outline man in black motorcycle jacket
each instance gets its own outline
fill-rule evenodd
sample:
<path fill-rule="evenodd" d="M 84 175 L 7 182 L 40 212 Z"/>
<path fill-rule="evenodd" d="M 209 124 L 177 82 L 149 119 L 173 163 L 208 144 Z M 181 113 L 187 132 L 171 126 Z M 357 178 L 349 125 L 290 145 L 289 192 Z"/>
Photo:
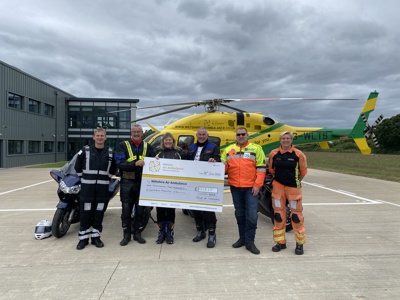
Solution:
<path fill-rule="evenodd" d="M 143 224 L 146 212 L 146 210 L 151 208 L 138 205 L 140 193 L 140 189 L 144 162 L 144 157 L 154 157 L 155 155 L 154 151 L 151 145 L 142 140 L 143 134 L 143 130 L 141 126 L 136 124 L 131 127 L 131 139 L 118 144 L 115 153 L 115 158 L 117 167 L 120 171 L 121 178 L 120 187 L 120 198 L 122 206 L 122 212 L 121 217 L 123 232 L 123 238 L 120 243 L 121 247 L 127 245 L 131 239 L 131 234 L 133 234 L 134 240 L 142 244 L 147 241 L 141 236 L 141 224 Z M 134 205 L 135 207 L 135 215 L 133 227 L 133 232 L 131 232 L 132 218 L 131 216 Z"/>
<path fill-rule="evenodd" d="M 103 228 L 102 223 L 104 215 L 109 199 L 109 188 L 110 178 L 116 171 L 116 167 L 111 148 L 105 146 L 106 132 L 103 128 L 94 129 L 93 140 L 95 141 L 94 145 L 83 147 L 79 152 L 75 164 L 75 170 L 81 179 L 80 204 L 80 219 L 79 242 L 76 248 L 80 250 L 84 249 L 87 244 L 91 236 L 92 244 L 99 248 L 103 247 L 104 243 L 99 239 Z"/>
<path fill-rule="evenodd" d="M 201 161 L 216 162 L 220 162 L 220 147 L 208 141 L 208 132 L 205 127 L 199 127 L 196 134 L 197 142 L 189 146 L 188 152 L 189 150 L 188 159 L 190 160 Z M 192 240 L 194 242 L 198 242 L 206 237 L 206 230 L 210 231 L 209 232 L 209 236 L 207 244 L 207 248 L 213 248 L 216 244 L 216 226 L 217 220 L 215 212 L 209 211 L 205 211 L 193 210 L 193 214 L 195 219 L 197 234 Z"/>

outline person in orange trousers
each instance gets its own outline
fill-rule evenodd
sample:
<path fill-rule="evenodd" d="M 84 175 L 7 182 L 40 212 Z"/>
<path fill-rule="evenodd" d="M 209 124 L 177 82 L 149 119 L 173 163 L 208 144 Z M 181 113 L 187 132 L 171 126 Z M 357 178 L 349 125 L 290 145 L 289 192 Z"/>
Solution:
<path fill-rule="evenodd" d="M 303 246 L 306 241 L 306 231 L 304 225 L 304 218 L 303 213 L 301 181 L 307 173 L 307 162 L 306 157 L 303 152 L 295 148 L 292 143 L 293 139 L 293 135 L 290 131 L 281 132 L 280 139 L 280 147 L 271 151 L 269 155 L 268 167 L 274 178 L 272 185 L 272 204 L 274 211 L 274 216 L 273 238 L 276 245 L 272 247 L 272 252 L 278 252 L 286 248 L 286 240 L 285 236 L 286 226 L 286 203 L 288 200 L 291 213 L 291 221 L 295 234 L 294 238 L 296 242 L 295 254 L 300 255 L 304 254 Z"/>

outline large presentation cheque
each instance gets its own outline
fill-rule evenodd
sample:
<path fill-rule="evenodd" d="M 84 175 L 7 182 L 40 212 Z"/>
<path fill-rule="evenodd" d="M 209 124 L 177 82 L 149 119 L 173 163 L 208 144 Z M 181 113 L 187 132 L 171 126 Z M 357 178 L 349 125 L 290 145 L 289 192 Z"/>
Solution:
<path fill-rule="evenodd" d="M 194 210 L 212 211 L 221 212 L 223 203 L 224 175 L 225 167 L 223 163 L 217 163 L 168 159 L 158 159 L 145 157 L 139 203 L 140 205 L 147 206 L 178 208 Z"/>

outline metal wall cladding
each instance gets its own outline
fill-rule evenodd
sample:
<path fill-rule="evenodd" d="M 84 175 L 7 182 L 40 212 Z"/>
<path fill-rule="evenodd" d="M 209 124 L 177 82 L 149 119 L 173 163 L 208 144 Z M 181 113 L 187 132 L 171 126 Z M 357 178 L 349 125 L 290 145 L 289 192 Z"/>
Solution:
<path fill-rule="evenodd" d="M 61 153 L 57 153 L 57 142 L 66 142 L 66 106 L 65 99 L 74 96 L 1 61 L 0 62 L 0 168 L 6 168 L 53 162 L 66 160 L 66 149 Z M 16 109 L 8 107 L 8 93 L 10 92 L 24 97 L 24 106 L 23 110 Z M 8 140 L 19 140 L 23 141 L 23 148 L 22 154 L 8 155 Z M 28 141 L 40 141 L 41 149 L 40 153 L 36 154 L 28 154 Z M 40 114 L 29 112 L 29 98 L 40 102 Z M 44 110 L 45 103 L 53 107 L 53 116 L 44 116 Z M 48 153 L 43 152 L 44 142 L 53 142 L 53 151 Z"/>

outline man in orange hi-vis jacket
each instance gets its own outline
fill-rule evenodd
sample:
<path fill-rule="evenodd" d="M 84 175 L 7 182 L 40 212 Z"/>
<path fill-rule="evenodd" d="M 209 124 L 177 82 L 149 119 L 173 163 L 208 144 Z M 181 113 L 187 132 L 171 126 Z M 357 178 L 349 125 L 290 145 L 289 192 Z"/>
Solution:
<path fill-rule="evenodd" d="M 245 246 L 247 250 L 254 254 L 261 253 L 255 244 L 255 236 L 257 227 L 258 213 L 258 196 L 260 189 L 264 183 L 266 168 L 265 155 L 261 147 L 248 141 L 248 134 L 246 128 L 241 127 L 236 129 L 236 143 L 229 146 L 225 149 L 221 157 L 221 161 L 225 163 L 225 170 L 228 174 L 228 183 L 230 187 L 235 210 L 235 215 L 237 222 L 239 233 L 239 240 L 232 245 L 233 248 L 239 248 Z"/>
<path fill-rule="evenodd" d="M 304 254 L 303 246 L 306 242 L 306 238 L 303 213 L 302 198 L 301 181 L 307 173 L 307 162 L 305 154 L 292 145 L 293 133 L 286 131 L 281 133 L 280 138 L 280 147 L 271 151 L 269 155 L 268 167 L 270 172 L 274 175 L 272 195 L 272 203 L 274 211 L 274 218 L 273 237 L 276 245 L 272 247 L 272 252 L 278 252 L 286 248 L 285 229 L 286 231 L 286 201 L 289 201 L 289 205 L 291 212 L 291 218 L 292 224 L 295 234 L 294 238 L 296 242 L 295 254 L 300 255 Z"/>

